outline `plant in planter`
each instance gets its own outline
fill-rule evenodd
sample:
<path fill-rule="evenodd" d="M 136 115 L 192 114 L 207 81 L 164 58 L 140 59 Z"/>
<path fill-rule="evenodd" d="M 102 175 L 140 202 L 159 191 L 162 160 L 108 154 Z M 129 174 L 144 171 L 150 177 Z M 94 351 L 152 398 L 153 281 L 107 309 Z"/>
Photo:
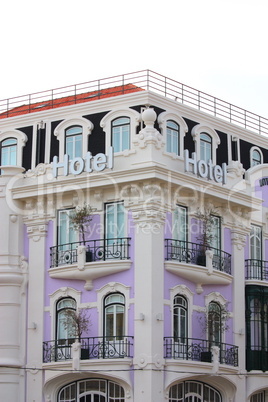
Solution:
<path fill-rule="evenodd" d="M 214 234 L 213 232 L 214 222 L 214 217 L 216 214 L 216 209 L 210 208 L 206 208 L 202 211 L 198 210 L 196 215 L 199 222 L 199 233 L 197 239 L 200 243 L 200 247 L 198 251 L 197 261 L 197 265 L 206 266 L 206 250 L 210 249 Z"/>
<path fill-rule="evenodd" d="M 85 309 L 81 309 L 77 311 L 72 309 L 66 309 L 64 313 L 64 317 L 62 323 L 64 329 L 68 331 L 69 336 L 77 341 L 81 344 L 81 338 L 83 333 L 88 333 L 91 325 L 90 317 Z M 87 359 L 89 355 L 88 347 L 84 349 L 82 344 L 81 346 L 81 359 Z"/>
<path fill-rule="evenodd" d="M 87 233 L 89 225 L 92 220 L 92 212 L 93 210 L 91 206 L 87 204 L 85 204 L 81 207 L 82 206 L 77 206 L 74 211 L 70 218 L 70 222 L 75 230 L 78 231 L 82 238 L 83 245 L 85 246 L 86 244 L 85 234 Z M 86 261 L 92 261 L 92 253 L 90 250 L 86 250 Z"/>
<path fill-rule="evenodd" d="M 229 325 L 228 321 L 230 317 L 230 313 L 228 309 L 228 302 L 221 304 L 216 301 L 211 301 L 202 314 L 198 319 L 202 333 L 206 335 L 209 343 L 209 349 L 213 346 L 221 347 L 221 341 L 223 333 L 229 330 Z M 210 349 L 206 351 L 202 352 L 204 354 L 200 357 L 205 361 L 211 361 L 212 354 Z"/>

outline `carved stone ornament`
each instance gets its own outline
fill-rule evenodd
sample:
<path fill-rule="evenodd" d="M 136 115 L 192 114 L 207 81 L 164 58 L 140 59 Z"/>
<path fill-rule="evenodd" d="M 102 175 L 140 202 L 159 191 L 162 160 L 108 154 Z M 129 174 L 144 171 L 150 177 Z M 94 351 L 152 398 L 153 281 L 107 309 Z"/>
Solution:
<path fill-rule="evenodd" d="M 240 232 L 236 232 L 232 231 L 231 236 L 232 244 L 236 246 L 237 249 L 241 251 L 244 247 L 246 243 L 246 235 Z"/>

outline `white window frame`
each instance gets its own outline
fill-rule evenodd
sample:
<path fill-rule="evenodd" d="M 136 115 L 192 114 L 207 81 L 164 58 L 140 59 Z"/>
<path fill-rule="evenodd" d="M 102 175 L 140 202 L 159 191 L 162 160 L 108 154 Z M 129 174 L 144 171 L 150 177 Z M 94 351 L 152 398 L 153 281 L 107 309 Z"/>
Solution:
<path fill-rule="evenodd" d="M 16 160 L 16 166 L 22 167 L 22 154 L 23 148 L 26 144 L 28 137 L 22 132 L 18 130 L 12 130 L 8 131 L 5 131 L 1 133 L 0 134 L 0 142 L 4 141 L 8 139 L 16 139 L 17 141 Z"/>
<path fill-rule="evenodd" d="M 49 296 L 50 299 L 49 312 L 51 319 L 51 340 L 55 339 L 56 330 L 57 308 L 57 304 L 60 299 L 67 298 L 69 297 L 75 300 L 77 309 L 78 311 L 81 306 L 81 296 L 82 292 L 77 290 L 73 288 L 66 287 L 62 287 L 50 295 Z"/>
<path fill-rule="evenodd" d="M 223 311 L 226 310 L 226 305 L 227 307 L 228 300 L 223 297 L 219 292 L 211 292 L 211 293 L 205 296 L 205 304 L 206 310 L 208 313 L 210 303 L 213 302 L 218 303 Z M 222 331 L 221 336 L 221 342 L 224 343 L 225 341 L 225 332 L 227 331 Z M 232 316 L 232 314 L 230 311 L 229 313 L 229 318 L 233 317 Z M 207 340 L 208 338 L 208 333 L 207 335 Z"/>
<path fill-rule="evenodd" d="M 112 337 L 120 338 L 121 337 L 123 338 L 125 335 L 125 298 L 123 294 L 119 292 L 114 292 L 106 295 L 104 299 L 104 308 L 103 306 L 104 312 L 103 318 L 104 322 L 104 331 L 103 336 L 107 337 L 111 336 Z M 113 323 L 113 334 L 108 336 L 107 331 L 107 310 L 112 307 Z M 123 316 L 122 331 L 122 335 L 117 335 L 117 327 L 118 329 L 117 320 L 118 314 L 117 307 L 120 307 L 119 306 L 123 307 Z M 113 297 L 114 296 L 121 296 L 123 300 L 123 302 L 117 302 L 115 301 L 111 303 L 107 304 L 106 302 L 109 297 Z"/>
<path fill-rule="evenodd" d="M 173 212 L 173 228 L 172 238 L 176 240 L 188 242 L 188 209 L 186 206 L 180 205 L 176 205 L 176 207 Z M 180 224 L 182 219 L 184 219 L 183 225 L 185 225 L 184 231 L 181 231 L 178 227 Z M 186 216 L 182 216 L 179 212 L 183 210 Z M 181 234 L 182 234 L 184 238 L 182 238 Z"/>
<path fill-rule="evenodd" d="M 187 334 L 188 338 L 191 338 L 192 330 L 192 325 L 193 303 L 193 298 L 194 294 L 187 286 L 183 285 L 178 285 L 170 289 L 170 302 L 171 324 L 172 337 L 174 333 L 174 329 L 173 308 L 173 303 L 176 296 L 179 295 L 183 297 L 187 300 L 188 308 L 187 330 Z"/>
<path fill-rule="evenodd" d="M 125 336 L 128 336 L 128 312 L 130 305 L 130 287 L 128 287 L 122 284 L 113 282 L 110 282 L 97 291 L 97 309 L 99 317 L 100 317 L 98 325 L 98 330 L 99 336 L 103 336 L 104 332 L 104 320 L 103 320 L 105 312 L 104 309 L 104 301 L 106 297 L 110 294 L 115 293 L 120 293 L 124 296 L 125 300 L 125 315 L 124 319 L 125 319 L 124 325 L 125 331 Z"/>
<path fill-rule="evenodd" d="M 251 147 L 250 152 L 250 167 L 259 166 L 261 164 L 263 164 L 263 156 L 262 152 L 259 147 L 253 146 L 255 147 Z M 260 157 L 260 163 L 254 164 L 254 152 L 257 151 L 259 153 Z"/>
<path fill-rule="evenodd" d="M 75 125 L 77 126 L 72 126 L 67 128 L 65 131 L 65 153 L 69 155 L 70 160 L 71 160 L 78 157 L 83 157 L 83 130 L 81 126 Z M 80 152 L 77 153 L 76 150 L 77 144 L 77 140 L 81 141 L 79 148 L 80 148 Z M 68 132 L 73 129 L 78 129 L 79 132 L 70 134 Z M 69 145 L 71 145 L 72 151 L 68 152 Z"/>
<path fill-rule="evenodd" d="M 73 118 L 71 119 L 65 120 L 58 124 L 54 131 L 54 134 L 57 138 L 59 142 L 59 161 L 63 161 L 63 159 L 65 152 L 65 134 L 67 129 L 72 127 L 75 126 L 81 126 L 82 128 L 82 156 L 83 158 L 88 149 L 88 137 L 92 132 L 94 126 L 92 122 L 84 118 Z"/>
<path fill-rule="evenodd" d="M 158 119 L 158 123 L 163 136 L 163 140 L 166 145 L 167 143 L 167 123 L 168 121 L 172 121 L 179 125 L 179 154 L 177 153 L 165 151 L 165 154 L 169 155 L 176 158 L 182 158 L 184 149 L 184 138 L 186 134 L 188 131 L 188 127 L 186 123 L 183 118 L 174 111 L 171 111 L 167 112 L 163 112 L 159 114 Z"/>
<path fill-rule="evenodd" d="M 262 226 L 253 224 L 252 223 L 249 238 L 249 245 L 250 257 L 251 259 L 262 260 L 263 250 L 263 230 Z M 259 248 L 257 245 L 255 240 L 259 240 Z M 257 231 L 259 231 L 259 235 L 258 236 Z"/>
<path fill-rule="evenodd" d="M 219 136 L 216 131 L 212 128 L 206 125 L 201 124 L 197 124 L 199 125 L 194 126 L 191 133 L 194 141 L 195 143 L 195 150 L 197 158 L 197 160 L 201 160 L 200 136 L 200 134 L 205 134 L 209 135 L 212 139 L 212 162 L 215 166 L 216 164 L 216 148 L 217 150 L 219 143 L 220 145 L 220 140 Z"/>
<path fill-rule="evenodd" d="M 135 151 L 132 147 L 133 140 L 135 139 L 136 131 L 141 119 L 141 114 L 134 110 L 130 109 L 123 109 L 119 108 L 121 109 L 114 110 L 106 114 L 101 121 L 100 125 L 103 129 L 106 135 L 106 155 L 109 149 L 112 145 L 112 122 L 118 118 L 122 117 L 126 117 L 130 118 L 130 132 L 129 145 L 129 149 L 123 150 L 125 151 L 115 153 L 115 156 L 122 155 L 127 156 L 132 153 L 135 153 Z"/>
<path fill-rule="evenodd" d="M 111 136 L 112 136 L 111 140 L 113 148 L 114 153 L 118 153 L 122 152 L 127 151 L 130 149 L 130 145 L 131 127 L 131 119 L 127 116 L 121 116 L 111 121 L 111 126 L 112 124 L 111 131 Z M 114 130 L 118 129 L 119 130 L 118 134 L 119 138 L 119 149 L 116 149 L 114 145 L 115 136 L 114 131 Z M 127 143 L 125 148 L 124 145 L 125 138 L 127 135 L 126 143 Z M 114 124 L 119 121 L 122 120 L 121 124 Z M 127 134 L 123 129 L 127 127 Z M 127 119 L 127 122 L 123 122 L 124 119 Z"/>

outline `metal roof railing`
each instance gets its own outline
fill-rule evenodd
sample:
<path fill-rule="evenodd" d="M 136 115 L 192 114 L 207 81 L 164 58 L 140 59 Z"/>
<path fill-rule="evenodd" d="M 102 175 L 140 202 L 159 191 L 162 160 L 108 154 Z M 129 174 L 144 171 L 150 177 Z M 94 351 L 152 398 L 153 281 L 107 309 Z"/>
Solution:
<path fill-rule="evenodd" d="M 261 135 L 268 135 L 268 119 L 267 119 L 215 97 L 169 78 L 150 70 L 142 70 L 136 72 L 110 77 L 45 91 L 2 100 L 0 100 L 0 118 L 10 117 L 21 114 L 36 112 L 42 110 L 64 106 L 76 103 L 86 102 L 112 96 L 120 95 L 141 90 L 148 90 L 161 95 L 185 105 L 249 130 Z"/>

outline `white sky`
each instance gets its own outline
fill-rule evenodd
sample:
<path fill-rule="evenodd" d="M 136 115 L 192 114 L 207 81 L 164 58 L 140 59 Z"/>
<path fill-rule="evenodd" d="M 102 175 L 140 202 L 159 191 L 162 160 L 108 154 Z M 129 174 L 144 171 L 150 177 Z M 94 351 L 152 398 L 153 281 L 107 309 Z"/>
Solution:
<path fill-rule="evenodd" d="M 268 118 L 268 0 L 262 0 L 138 0 L 132 1 L 122 0 L 2 0 L 0 11 L 0 54 L 1 58 L 0 71 L 0 100 L 26 94 L 141 70 L 149 69 L 263 116 Z"/>

